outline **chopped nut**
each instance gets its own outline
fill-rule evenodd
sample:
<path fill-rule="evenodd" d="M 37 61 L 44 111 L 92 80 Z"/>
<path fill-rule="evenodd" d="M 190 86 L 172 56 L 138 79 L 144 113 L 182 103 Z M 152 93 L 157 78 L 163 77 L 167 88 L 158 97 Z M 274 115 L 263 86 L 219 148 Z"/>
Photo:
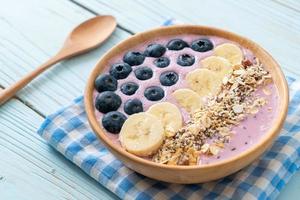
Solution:
<path fill-rule="evenodd" d="M 232 134 L 229 132 L 220 132 L 218 133 L 222 136 L 230 136 Z"/>
<path fill-rule="evenodd" d="M 177 132 L 173 132 L 165 131 L 166 138 L 167 137 L 173 137 L 176 133 Z"/>
<path fill-rule="evenodd" d="M 189 131 L 194 135 L 198 134 L 200 132 L 201 128 L 202 127 L 196 124 L 193 124 L 191 125 L 188 127 L 187 126 L 188 131 Z"/>
<path fill-rule="evenodd" d="M 253 107 L 252 107 L 249 112 L 249 113 L 253 114 L 257 114 L 259 110 L 257 109 L 259 108 Z"/>
<path fill-rule="evenodd" d="M 189 148 L 189 150 L 187 152 L 189 156 L 189 165 L 196 165 L 198 163 L 199 157 L 199 152 L 194 150 L 193 148 Z"/>
<path fill-rule="evenodd" d="M 170 159 L 167 163 L 167 165 L 177 165 L 178 159 L 177 157 L 174 157 Z"/>
<path fill-rule="evenodd" d="M 235 70 L 239 70 L 244 68 L 242 65 L 238 64 L 236 65 L 235 65 L 232 67 L 234 71 Z"/>
<path fill-rule="evenodd" d="M 228 82 L 232 84 L 234 83 L 234 79 L 233 78 L 229 78 Z"/>
<path fill-rule="evenodd" d="M 211 119 L 208 117 L 204 115 L 201 120 L 202 125 L 206 128 L 209 128 L 211 125 Z"/>
<path fill-rule="evenodd" d="M 211 145 L 209 148 L 210 153 L 213 155 L 217 155 L 219 153 L 220 149 L 220 148 L 215 145 Z"/>
<path fill-rule="evenodd" d="M 210 145 L 207 143 L 206 143 L 203 145 L 202 146 L 200 151 L 203 153 L 207 153 L 209 149 Z"/>
<path fill-rule="evenodd" d="M 170 165 L 176 165 L 178 161 L 181 154 L 182 150 L 181 148 L 177 149 L 176 151 L 170 159 L 167 164 Z"/>
<path fill-rule="evenodd" d="M 220 142 L 216 142 L 215 144 L 217 147 L 224 148 L 225 144 L 224 146 L 224 143 Z"/>
<path fill-rule="evenodd" d="M 234 112 L 238 114 L 243 112 L 243 105 L 235 105 L 232 107 Z"/>
<path fill-rule="evenodd" d="M 255 73 L 254 69 L 250 68 L 248 70 L 249 75 L 251 76 L 255 75 L 256 71 Z"/>
<path fill-rule="evenodd" d="M 245 73 L 246 71 L 242 69 L 238 69 L 240 70 L 236 70 L 232 73 L 235 75 L 241 75 Z"/>
<path fill-rule="evenodd" d="M 236 82 L 234 83 L 233 84 L 230 89 L 232 91 L 238 87 L 239 85 L 240 84 Z"/>
<path fill-rule="evenodd" d="M 220 132 L 229 132 L 231 130 L 227 127 L 221 127 L 216 129 Z"/>
<path fill-rule="evenodd" d="M 227 76 L 225 76 L 222 81 L 223 85 L 226 85 L 228 83 L 229 79 Z"/>
<path fill-rule="evenodd" d="M 186 154 L 184 153 L 181 155 L 180 156 L 177 163 L 179 165 L 189 165 L 189 156 Z"/>

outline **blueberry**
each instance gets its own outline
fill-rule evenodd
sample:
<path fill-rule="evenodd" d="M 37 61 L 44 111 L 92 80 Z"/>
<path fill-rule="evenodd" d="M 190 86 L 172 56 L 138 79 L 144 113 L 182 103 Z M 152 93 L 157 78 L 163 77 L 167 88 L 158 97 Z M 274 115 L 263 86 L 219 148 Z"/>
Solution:
<path fill-rule="evenodd" d="M 153 76 L 153 72 L 151 68 L 144 66 L 137 68 L 134 72 L 136 77 L 140 80 L 145 80 L 149 79 Z"/>
<path fill-rule="evenodd" d="M 146 88 L 146 90 L 144 91 L 144 95 L 148 100 L 152 101 L 156 101 L 161 100 L 164 96 L 164 91 L 161 87 L 157 86 L 153 86 Z"/>
<path fill-rule="evenodd" d="M 103 116 L 102 120 L 102 124 L 105 129 L 109 132 L 115 134 L 119 133 L 126 119 L 127 119 L 125 115 L 117 111 L 111 111 Z"/>
<path fill-rule="evenodd" d="M 136 83 L 132 82 L 127 82 L 129 83 L 125 83 L 121 85 L 121 92 L 126 95 L 132 95 L 136 92 L 139 87 Z"/>
<path fill-rule="evenodd" d="M 164 86 L 170 86 L 176 84 L 177 80 L 178 82 L 178 78 L 179 78 L 177 73 L 173 71 L 165 71 L 167 72 L 163 72 L 160 76 L 160 83 Z"/>
<path fill-rule="evenodd" d="M 98 94 L 98 96 L 96 98 L 95 106 L 97 110 L 103 113 L 107 113 L 108 112 L 117 110 L 120 106 L 122 101 L 121 102 L 121 98 L 118 95 L 111 91 L 105 91 L 105 92 Z"/>
<path fill-rule="evenodd" d="M 129 74 L 130 74 L 132 70 L 131 66 L 126 63 L 115 63 L 117 64 L 113 64 L 110 69 L 109 73 L 114 77 L 117 79 L 123 79 L 127 78 Z"/>
<path fill-rule="evenodd" d="M 129 115 L 136 113 L 143 112 L 143 106 L 142 102 L 138 99 L 133 99 L 126 101 L 124 105 L 124 109 L 125 113 L 127 113 Z"/>
<path fill-rule="evenodd" d="M 184 41 L 180 39 L 173 39 L 169 41 L 167 45 L 167 48 L 170 50 L 181 50 L 186 47 L 189 47 L 188 43 L 187 43 Z"/>
<path fill-rule="evenodd" d="M 169 58 L 165 57 L 159 57 L 161 58 L 156 58 L 158 59 L 154 60 L 154 63 L 157 67 L 162 68 L 167 67 L 170 63 L 170 62 Z"/>
<path fill-rule="evenodd" d="M 163 45 L 159 44 L 151 44 L 149 45 L 148 45 L 144 53 L 145 56 L 159 58 L 157 57 L 161 57 L 166 51 L 166 49 Z"/>
<path fill-rule="evenodd" d="M 200 39 L 193 41 L 191 47 L 194 51 L 203 52 L 205 52 L 213 49 L 213 44 L 210 40 L 206 39 Z"/>
<path fill-rule="evenodd" d="M 116 79 L 112 76 L 108 74 L 102 74 L 98 76 L 95 81 L 95 87 L 98 92 L 109 91 L 115 91 L 117 88 L 118 83 Z"/>
<path fill-rule="evenodd" d="M 123 60 L 126 63 L 132 66 L 139 65 L 143 63 L 145 59 L 145 57 L 142 53 L 138 52 L 134 52 L 130 51 L 131 52 L 128 52 L 124 55 Z"/>
<path fill-rule="evenodd" d="M 193 65 L 195 61 L 195 57 L 191 55 L 187 54 L 184 54 L 180 55 L 177 59 L 177 64 L 181 65 L 182 66 L 189 66 Z"/>

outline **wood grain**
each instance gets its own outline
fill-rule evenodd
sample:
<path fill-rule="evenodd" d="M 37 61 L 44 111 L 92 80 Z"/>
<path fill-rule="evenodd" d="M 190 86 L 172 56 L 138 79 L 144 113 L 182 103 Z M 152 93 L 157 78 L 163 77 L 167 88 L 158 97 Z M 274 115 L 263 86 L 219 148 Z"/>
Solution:
<path fill-rule="evenodd" d="M 0 25 L 3 31 L 0 32 L 0 85 L 6 87 L 17 81 L 23 76 L 34 69 L 53 55 L 59 50 L 70 30 L 83 21 L 93 16 L 92 14 L 86 11 L 70 2 L 57 0 L 45 1 L 31 0 L 23 1 L 13 0 L 6 3 L 6 7 L 0 7 L 0 11 L 2 18 L 0 18 Z M 34 81 L 17 95 L 23 100 L 27 102 L 37 110 L 45 115 L 49 114 L 67 104 L 73 99 L 82 94 L 88 75 L 98 59 L 105 52 L 112 46 L 130 35 L 127 32 L 117 29 L 110 39 L 102 46 L 88 54 L 61 63 L 56 67 Z M 19 13 L 17 16 L 9 11 L 14 10 Z M 31 24 L 26 22 L 31 20 Z"/>
<path fill-rule="evenodd" d="M 249 38 L 258 43 L 274 56 L 281 66 L 287 71 L 300 75 L 297 66 L 299 69 L 300 57 L 297 55 L 300 50 L 300 12 L 285 6 L 291 4 L 285 3 L 283 5 L 271 0 L 264 1 L 254 0 L 256 1 L 228 0 L 223 1 L 209 0 L 205 0 L 200 2 L 196 0 L 189 1 L 189 3 L 184 3 L 181 1 L 166 0 L 150 1 L 126 1 L 112 0 L 108 3 L 104 0 L 74 0 L 98 13 L 109 13 L 113 14 L 121 25 L 134 32 L 139 32 L 159 26 L 165 20 L 169 18 L 174 18 L 182 22 L 187 23 L 212 26 L 229 30 Z"/>
<path fill-rule="evenodd" d="M 113 199 L 117 198 L 99 184 L 66 159 L 47 144 L 36 132 L 36 131 L 44 119 L 22 103 L 16 100 L 13 100 L 1 107 L 0 114 L 0 185 L 1 199 L 45 199 L 45 195 L 50 199 L 96 199 L 100 197 L 108 199 Z"/>
<path fill-rule="evenodd" d="M 299 1 L 295 0 L 253 1 L 201 1 L 200 7 L 195 7 L 193 2 L 186 5 L 179 0 L 144 1 L 126 2 L 120 1 L 78 0 L 83 6 L 78 5 L 66 0 L 50 0 L 46 1 L 32 0 L 21 1 L 15 0 L 6 1 L 0 0 L 1 4 L 0 11 L 0 87 L 9 85 L 43 62 L 58 50 L 65 37 L 72 28 L 84 20 L 94 15 L 82 6 L 94 10 L 94 12 L 102 14 L 112 14 L 117 17 L 120 27 L 109 41 L 102 47 L 86 55 L 62 63 L 63 67 L 52 70 L 27 87 L 19 96 L 31 109 L 19 102 L 14 100 L 7 105 L 12 108 L 17 108 L 24 113 L 28 113 L 27 120 L 23 120 L 23 126 L 27 127 L 28 134 L 33 135 L 43 118 L 31 110 L 37 110 L 42 116 L 53 112 L 60 107 L 67 104 L 73 99 L 82 93 L 89 73 L 100 56 L 114 44 L 123 39 L 128 37 L 130 32 L 137 32 L 160 25 L 164 19 L 172 17 L 187 22 L 217 26 L 221 28 L 229 29 L 254 40 L 270 51 L 285 69 L 285 73 L 294 75 L 299 74 L 299 56 L 293 57 L 299 50 L 299 12 Z M 40 191 L 36 197 L 35 192 L 27 187 L 23 189 L 23 183 L 29 184 L 32 178 L 29 172 L 32 166 L 39 165 L 43 166 L 39 160 L 34 160 L 35 164 L 31 164 L 18 155 L 23 149 L 18 149 L 9 153 L 2 147 L 8 144 L 0 141 L 0 154 L 4 156 L 0 163 L 11 163 L 4 169 L 0 165 L 0 187 L 1 195 L 8 197 L 12 194 L 25 194 L 21 196 L 14 195 L 15 199 L 58 199 L 53 195 L 48 195 L 47 190 L 52 191 L 63 198 L 65 193 L 57 189 L 63 182 L 55 182 L 55 185 L 41 179 L 34 179 L 35 185 Z M 84 199 L 98 199 L 102 195 L 100 190 L 106 190 L 95 183 L 68 161 L 51 149 L 45 156 L 68 171 L 68 177 L 71 181 L 78 174 L 78 184 L 89 192 L 96 195 L 87 197 Z M 300 188 L 300 173 L 297 173 L 283 191 L 279 199 L 298 199 Z M 4 133 L 14 135 L 22 131 L 13 129 L 16 123 L 9 124 L 6 120 L 3 124 L 6 128 Z M 14 165 L 30 166 L 21 170 L 15 171 Z M 68 191 L 75 195 L 77 188 L 69 187 Z M 20 141 L 19 146 L 26 146 L 26 140 Z M 44 151 L 31 153 L 36 157 Z M 35 142 L 45 145 L 41 139 Z M 12 117 L 8 120 L 13 122 L 16 118 Z M 7 180 L 9 173 L 13 178 Z M 64 181 L 64 177 L 59 177 Z M 0 112 L 4 109 L 1 107 Z"/>
<path fill-rule="evenodd" d="M 97 47 L 109 38 L 114 31 L 117 25 L 116 21 L 114 17 L 110 15 L 104 15 L 100 16 L 96 16 L 76 26 L 66 38 L 62 46 L 53 57 L 51 57 L 46 61 L 38 67 L 37 67 L 32 71 L 23 76 L 21 79 L 5 88 L 0 94 L 0 106 L 10 99 L 16 95 L 16 93 L 26 86 L 39 75 L 41 74 L 54 65 L 58 63 L 73 57 L 81 55 L 88 52 Z"/>
<path fill-rule="evenodd" d="M 115 196 L 50 147 L 37 135 L 36 131 L 44 119 L 27 106 L 17 100 L 13 100 L 6 105 L 1 107 L 0 112 L 0 187 L 1 197 L 5 199 L 95 199 L 101 197 L 108 199 L 115 199 Z M 92 16 L 90 13 L 69 2 L 50 1 L 46 2 L 38 1 L 11 1 L 5 3 L 6 7 L 0 7 L 0 22 L 2 29 L 0 36 L 0 85 L 8 86 L 51 56 L 60 46 L 68 32 L 76 25 L 82 21 Z M 61 106 L 67 104 L 82 93 L 85 83 L 85 79 L 93 65 L 101 54 L 107 50 L 110 46 L 128 35 L 123 31 L 117 30 L 120 34 L 114 35 L 110 42 L 88 55 L 63 63 L 62 68 L 53 70 L 29 86 L 20 96 L 26 103 L 37 108 L 43 116 L 53 112 Z M 26 23 L 32 19 L 33 23 Z"/>

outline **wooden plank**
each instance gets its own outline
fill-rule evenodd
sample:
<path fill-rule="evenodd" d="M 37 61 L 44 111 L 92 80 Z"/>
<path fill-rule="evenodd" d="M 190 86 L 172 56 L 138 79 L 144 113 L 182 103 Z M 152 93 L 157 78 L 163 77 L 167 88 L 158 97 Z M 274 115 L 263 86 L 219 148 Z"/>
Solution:
<path fill-rule="evenodd" d="M 109 199 L 115 199 L 116 197 L 45 143 L 35 132 L 43 121 L 42 117 L 19 101 L 13 100 L 0 109 L 0 187 L 1 197 L 8 199 L 96 199 L 100 198 Z M 77 24 L 93 15 L 79 7 L 67 1 L 18 1 L 14 0 L 5 3 L 0 9 L 0 24 L 1 28 L 0 39 L 0 85 L 7 86 L 41 63 L 54 54 L 70 30 Z M 33 83 L 20 94 L 21 98 L 36 108 L 44 115 L 51 113 L 82 93 L 89 71 L 101 54 L 121 39 L 129 35 L 125 32 L 118 29 L 111 39 L 102 47 L 87 55 L 65 62 Z"/>
<path fill-rule="evenodd" d="M 36 134 L 36 130 L 44 119 L 22 103 L 16 100 L 13 100 L 0 108 L 0 187 L 1 199 L 50 199 L 99 199 L 100 197 L 104 199 L 116 199 L 115 195 L 104 188 L 57 152 L 51 147 L 41 138 Z"/>
<path fill-rule="evenodd" d="M 5 6 L 0 6 L 0 24 L 1 28 L 0 37 L 0 85 L 7 87 L 14 82 L 49 58 L 57 52 L 70 30 L 78 24 L 94 15 L 87 11 L 68 1 L 53 0 L 49 1 L 30 0 L 24 1 L 13 0 L 5 2 Z M 73 99 L 77 97 L 83 93 L 87 78 L 91 70 L 97 61 L 112 45 L 129 36 L 127 32 L 117 29 L 110 39 L 99 48 L 88 54 L 63 62 L 40 77 L 18 94 L 18 96 L 42 113 L 46 115 L 53 112 L 62 106 L 67 104 Z"/>
<path fill-rule="evenodd" d="M 1 28 L 0 37 L 0 85 L 7 86 L 54 54 L 71 28 L 77 24 L 94 15 L 67 1 L 52 0 L 48 1 L 29 0 L 25 1 L 12 0 L 3 2 L 4 6 L 0 7 L 0 24 Z M 131 27 L 138 27 L 135 32 L 158 26 L 165 18 L 174 17 L 186 22 L 200 23 L 198 21 L 229 29 L 252 38 L 262 44 L 260 41 L 265 42 L 266 46 L 276 52 L 282 50 L 283 54 L 287 52 L 297 53 L 296 45 L 292 46 L 290 40 L 294 40 L 299 43 L 298 35 L 291 31 L 287 42 L 284 34 L 289 31 L 289 25 L 293 26 L 297 24 L 298 15 L 293 12 L 287 17 L 279 18 L 285 13 L 289 13 L 283 5 L 275 15 L 274 22 L 271 14 L 266 21 L 260 20 L 272 13 L 268 8 L 266 16 L 246 14 L 254 8 L 264 12 L 265 5 L 261 8 L 254 3 L 254 7 L 242 8 L 234 18 L 233 14 L 238 5 L 231 9 L 229 5 L 225 6 L 219 1 L 216 8 L 226 7 L 225 14 L 220 13 L 212 18 L 213 9 L 216 2 L 203 1 L 204 7 L 198 10 L 188 5 L 181 5 L 179 1 L 172 1 L 172 7 L 168 1 L 160 2 L 154 5 L 150 1 L 134 3 L 127 1 L 124 6 L 122 2 L 111 1 L 105 5 L 101 4 L 89 7 L 92 9 L 96 8 L 97 12 L 104 14 L 115 14 L 124 27 L 135 30 Z M 86 176 L 79 170 L 54 151 L 48 150 L 42 154 L 50 160 L 42 162 L 38 151 L 42 149 L 39 145 L 45 145 L 38 137 L 35 141 L 31 137 L 23 136 L 10 145 L 12 140 L 4 139 L 1 132 L 0 152 L 6 167 L 0 167 L 0 173 L 5 172 L 6 176 L 0 180 L 0 190 L 4 189 L 6 195 L 17 193 L 24 193 L 23 197 L 13 196 L 18 198 L 32 197 L 36 192 L 43 200 L 45 195 L 51 199 L 64 198 L 70 198 L 69 193 L 80 199 L 95 199 L 101 197 L 101 187 Z M 110 40 L 102 47 L 91 53 L 63 63 L 40 78 L 18 95 L 43 114 L 49 114 L 61 106 L 69 103 L 74 98 L 82 93 L 89 72 L 100 55 L 121 39 L 128 37 L 128 33 L 118 29 Z M 42 118 L 38 120 L 29 117 L 27 120 L 18 121 L 12 125 L 7 122 L 3 123 L 1 129 L 13 135 L 24 133 L 23 126 L 31 130 L 30 134 L 34 135 L 35 130 L 41 122 Z M 47 169 L 60 175 L 59 181 L 48 175 L 45 181 L 37 175 L 32 175 L 31 171 L 41 171 L 43 178 Z M 299 58 L 295 58 L 288 54 L 279 61 L 285 65 L 298 64 Z M 244 17 L 247 22 L 240 30 L 241 23 L 236 22 L 236 18 Z M 262 29 L 262 33 L 256 34 L 265 21 L 268 25 L 268 29 Z M 35 144 L 34 151 L 26 150 L 26 144 Z M 51 196 L 45 191 L 53 191 L 58 196 Z M 44 163 L 53 162 L 49 169 Z M 279 35 L 272 39 L 272 35 L 275 31 Z M 61 167 L 52 171 L 52 165 Z M 246 7 L 249 3 L 244 1 L 241 5 Z M 12 108 L 18 108 L 13 101 L 9 105 L 13 103 Z M 35 116 L 32 110 L 28 116 Z M 24 166 L 28 167 L 16 168 L 12 166 Z M 248 24 L 251 30 L 244 29 Z M 284 30 L 279 32 L 277 25 Z M 14 127 L 21 124 L 22 129 Z M 55 184 L 47 183 L 55 180 Z M 282 43 L 286 44 L 281 50 Z M 21 112 L 26 108 L 20 107 Z M 74 179 L 77 184 L 72 185 Z M 66 189 L 59 189 L 55 185 Z M 12 118 L 11 123 L 16 119 Z M 291 21 L 292 17 L 296 21 Z M 19 178 L 15 174 L 20 174 Z M 76 190 L 82 191 L 82 194 Z"/>
<path fill-rule="evenodd" d="M 278 197 L 277 200 L 297 200 L 299 199 L 300 191 L 300 172 L 297 172 L 288 183 L 281 192 Z"/>
<path fill-rule="evenodd" d="M 197 24 L 213 26 L 229 30 L 245 36 L 257 42 L 272 54 L 285 70 L 300 75 L 299 69 L 300 57 L 297 55 L 300 50 L 300 12 L 294 9 L 291 9 L 275 1 L 267 0 L 269 1 L 244 1 L 240 0 L 236 1 L 229 0 L 221 1 L 213 1 L 209 0 L 201 1 L 194 0 L 184 3 L 180 0 L 136 1 L 126 1 L 112 0 L 108 2 L 104 0 L 74 0 L 97 13 L 110 13 L 117 17 L 119 23 L 123 26 L 134 32 L 144 31 L 159 25 L 168 18 L 175 18 L 183 22 Z"/>
<path fill-rule="evenodd" d="M 296 0 L 273 0 L 273 1 L 286 7 L 297 12 L 300 12 L 300 1 Z"/>

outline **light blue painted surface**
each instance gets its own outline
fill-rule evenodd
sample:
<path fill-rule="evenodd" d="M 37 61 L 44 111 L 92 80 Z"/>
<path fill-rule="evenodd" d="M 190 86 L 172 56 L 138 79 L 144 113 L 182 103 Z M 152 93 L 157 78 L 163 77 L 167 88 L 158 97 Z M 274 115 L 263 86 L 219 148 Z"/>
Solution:
<path fill-rule="evenodd" d="M 0 12 L 0 86 L 7 87 L 55 53 L 72 27 L 97 13 L 102 14 L 111 14 L 117 17 L 118 22 L 121 26 L 103 46 L 92 52 L 74 59 L 62 63 L 43 75 L 18 94 L 19 99 L 11 101 L 0 109 L 0 199 L 115 199 L 116 197 L 48 146 L 36 133 L 37 128 L 43 120 L 43 116 L 51 113 L 72 100 L 83 92 L 87 77 L 94 64 L 105 51 L 118 42 L 134 33 L 158 26 L 167 18 L 173 17 L 187 23 L 194 23 L 220 27 L 230 30 L 248 37 L 256 41 L 269 51 L 282 66 L 286 74 L 299 76 L 300 50 L 300 6 L 299 1 L 283 1 L 279 0 L 269 1 L 192 1 L 188 4 L 183 4 L 181 0 L 172 1 L 168 0 L 156 1 L 127 1 L 77 0 L 73 2 L 65 0 L 23 0 L 12 0 L 8 1 L 0 0 L 1 5 Z M 298 172 L 283 190 L 279 199 L 299 199 L 300 191 L 300 172 Z"/>

